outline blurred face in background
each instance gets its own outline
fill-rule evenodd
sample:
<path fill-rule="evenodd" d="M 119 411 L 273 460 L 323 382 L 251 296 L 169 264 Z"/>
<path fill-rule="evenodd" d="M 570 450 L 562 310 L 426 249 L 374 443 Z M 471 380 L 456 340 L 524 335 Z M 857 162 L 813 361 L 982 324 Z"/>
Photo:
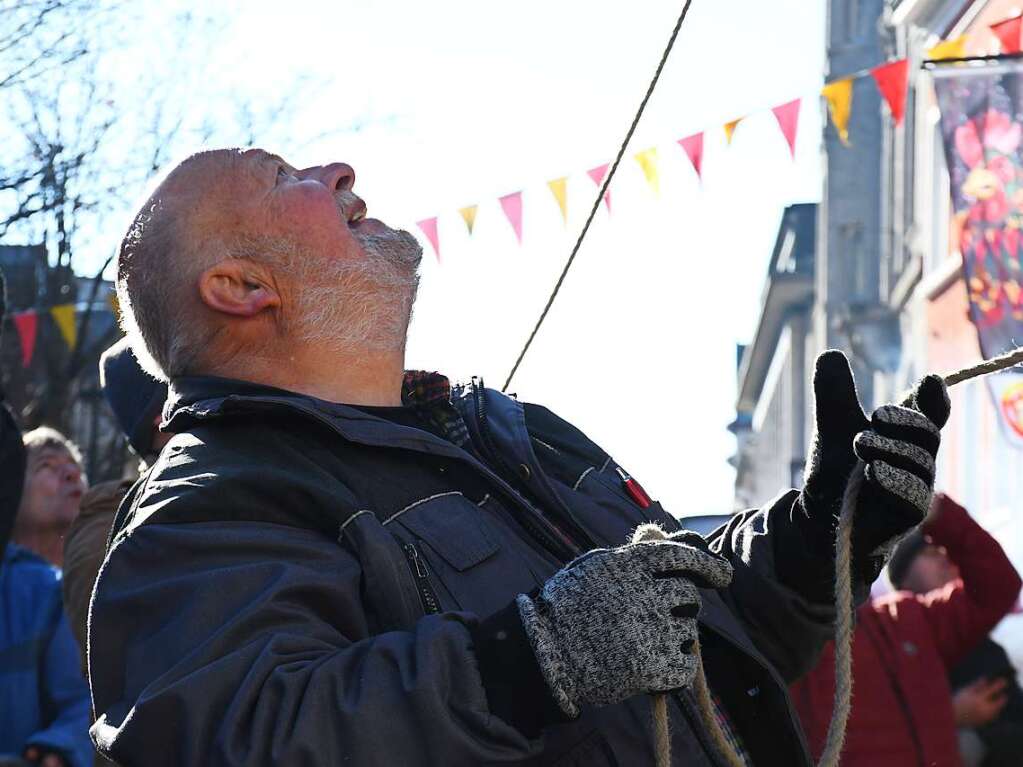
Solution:
<path fill-rule="evenodd" d="M 958 567 L 951 561 L 943 547 L 927 544 L 915 558 L 907 571 L 900 588 L 921 594 L 940 588 L 952 581 L 958 579 L 960 575 Z"/>
<path fill-rule="evenodd" d="M 85 481 L 81 467 L 67 450 L 57 447 L 46 446 L 30 452 L 27 463 L 25 487 L 16 525 L 20 529 L 65 531 L 78 514 L 81 499 L 86 487 Z"/>

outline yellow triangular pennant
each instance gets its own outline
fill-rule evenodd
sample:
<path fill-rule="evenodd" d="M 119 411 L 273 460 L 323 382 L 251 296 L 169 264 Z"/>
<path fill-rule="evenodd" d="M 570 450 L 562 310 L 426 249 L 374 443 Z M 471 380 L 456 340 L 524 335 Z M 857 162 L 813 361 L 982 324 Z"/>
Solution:
<path fill-rule="evenodd" d="M 820 94 L 827 100 L 829 112 L 842 143 L 849 147 L 848 123 L 850 118 L 853 93 L 853 81 L 851 77 L 826 84 Z"/>
<path fill-rule="evenodd" d="M 65 304 L 52 307 L 50 311 L 68 347 L 73 350 L 75 346 L 77 338 L 77 331 L 75 315 L 75 308 L 74 304 Z"/>
<path fill-rule="evenodd" d="M 942 60 L 964 58 L 967 36 L 964 35 L 952 40 L 944 41 L 927 50 L 927 59 L 932 60 Z"/>
<path fill-rule="evenodd" d="M 120 325 L 121 318 L 121 314 L 118 296 L 117 296 L 116 292 L 111 292 L 108 296 L 107 300 L 116 321 Z"/>
<path fill-rule="evenodd" d="M 724 129 L 727 143 L 730 145 L 735 130 L 742 118 L 738 118 L 729 122 L 724 125 Z"/>
<path fill-rule="evenodd" d="M 657 165 L 657 152 L 656 148 L 650 148 L 640 152 L 635 155 L 635 159 L 639 164 L 649 185 L 655 194 L 659 196 L 659 175 Z"/>
<path fill-rule="evenodd" d="M 476 204 L 458 209 L 467 227 L 469 234 L 472 234 L 478 207 Z"/>
<path fill-rule="evenodd" d="M 557 201 L 563 218 L 563 222 L 567 224 L 567 177 L 563 177 L 546 182 L 548 186 L 555 197 Z"/>

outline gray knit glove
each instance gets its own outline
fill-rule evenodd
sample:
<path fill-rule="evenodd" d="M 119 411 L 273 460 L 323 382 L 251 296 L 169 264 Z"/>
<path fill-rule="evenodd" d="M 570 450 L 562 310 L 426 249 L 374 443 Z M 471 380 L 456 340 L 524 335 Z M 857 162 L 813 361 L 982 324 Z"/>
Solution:
<path fill-rule="evenodd" d="M 935 478 L 935 460 L 940 442 L 940 430 L 949 417 L 949 400 L 946 386 L 939 376 L 927 376 L 919 382 L 904 405 L 884 405 L 873 412 L 869 420 L 860 406 L 853 375 L 845 355 L 832 349 L 818 356 L 814 378 L 816 434 L 799 503 L 811 525 L 805 543 L 812 551 L 834 551 L 834 531 L 844 493 L 858 459 L 866 463 L 864 479 L 858 495 L 853 533 L 853 559 L 866 569 L 860 576 L 871 583 L 893 545 L 921 522 L 928 509 Z M 830 580 L 822 600 L 831 599 Z"/>
<path fill-rule="evenodd" d="M 697 588 L 725 588 L 731 580 L 732 567 L 725 559 L 710 552 L 702 538 L 694 533 L 676 534 L 669 540 L 635 543 L 613 549 L 596 549 L 578 558 L 550 578 L 535 598 L 520 594 L 517 601 L 521 619 L 539 665 L 556 702 L 567 715 L 576 717 L 581 706 L 614 704 L 641 693 L 661 692 L 688 686 L 693 680 L 697 662 L 690 652 L 698 635 L 697 618 L 702 603 Z"/>

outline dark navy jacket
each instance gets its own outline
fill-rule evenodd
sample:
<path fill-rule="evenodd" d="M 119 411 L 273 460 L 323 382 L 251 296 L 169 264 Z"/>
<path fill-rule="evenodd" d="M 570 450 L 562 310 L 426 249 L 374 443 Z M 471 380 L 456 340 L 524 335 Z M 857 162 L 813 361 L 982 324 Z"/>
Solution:
<path fill-rule="evenodd" d="M 491 712 L 473 645 L 473 627 L 539 585 L 580 550 L 624 543 L 638 524 L 655 520 L 674 530 L 679 524 L 656 504 L 644 509 L 624 490 L 618 465 L 582 433 L 545 409 L 473 385 L 454 400 L 473 437 L 470 452 L 422 430 L 380 419 L 357 409 L 252 384 L 214 379 L 176 381 L 167 413 L 174 438 L 126 500 L 92 602 L 89 661 L 98 721 L 92 732 L 98 747 L 123 765 L 460 765 L 502 762 L 535 765 L 652 765 L 649 699 L 640 697 L 617 706 L 585 709 L 578 721 L 550 725 L 540 734 L 523 732 Z M 709 681 L 758 765 L 807 765 L 805 746 L 785 686 L 810 666 L 832 630 L 833 606 L 814 604 L 775 578 L 774 558 L 787 555 L 773 526 L 786 526 L 795 493 L 789 492 L 762 510 L 737 515 L 711 542 L 735 567 L 734 583 L 724 592 L 705 591 L 701 633 Z M 715 764 L 687 692 L 675 694 L 672 712 L 675 762 L 687 765 Z"/>
<path fill-rule="evenodd" d="M 72 767 L 87 767 L 93 761 L 93 749 L 89 739 L 90 705 L 88 688 L 80 669 L 79 650 L 63 611 L 59 571 L 35 554 L 14 544 L 7 544 L 0 569 L 0 754 L 20 756 L 29 744 L 62 753 Z"/>

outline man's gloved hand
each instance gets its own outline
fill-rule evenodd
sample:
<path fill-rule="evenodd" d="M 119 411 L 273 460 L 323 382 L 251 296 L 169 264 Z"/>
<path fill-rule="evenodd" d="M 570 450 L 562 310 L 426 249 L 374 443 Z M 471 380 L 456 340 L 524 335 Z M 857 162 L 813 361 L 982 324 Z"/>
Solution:
<path fill-rule="evenodd" d="M 732 567 L 725 559 L 710 552 L 702 538 L 694 533 L 677 533 L 669 540 L 635 543 L 613 549 L 596 549 L 578 558 L 550 578 L 534 599 L 522 594 L 518 599 L 519 614 L 541 670 L 555 701 L 568 716 L 577 717 L 580 706 L 614 704 L 640 693 L 666 691 L 690 685 L 697 666 L 691 651 L 698 632 L 696 619 L 702 605 L 697 588 L 724 588 L 731 581 Z"/>
<path fill-rule="evenodd" d="M 832 536 L 846 486 L 858 458 L 866 463 L 865 477 L 859 494 L 853 531 L 853 558 L 860 563 L 881 547 L 886 548 L 902 535 L 920 523 L 928 510 L 933 490 L 936 456 L 940 440 L 940 429 L 949 417 L 949 400 L 944 381 L 938 376 L 927 376 L 915 387 L 910 406 L 885 405 L 875 410 L 868 422 L 859 403 L 851 370 L 843 353 L 832 350 L 818 356 L 813 384 L 816 406 L 816 435 L 809 461 L 805 485 L 798 502 L 807 516 L 818 523 L 817 527 Z"/>

